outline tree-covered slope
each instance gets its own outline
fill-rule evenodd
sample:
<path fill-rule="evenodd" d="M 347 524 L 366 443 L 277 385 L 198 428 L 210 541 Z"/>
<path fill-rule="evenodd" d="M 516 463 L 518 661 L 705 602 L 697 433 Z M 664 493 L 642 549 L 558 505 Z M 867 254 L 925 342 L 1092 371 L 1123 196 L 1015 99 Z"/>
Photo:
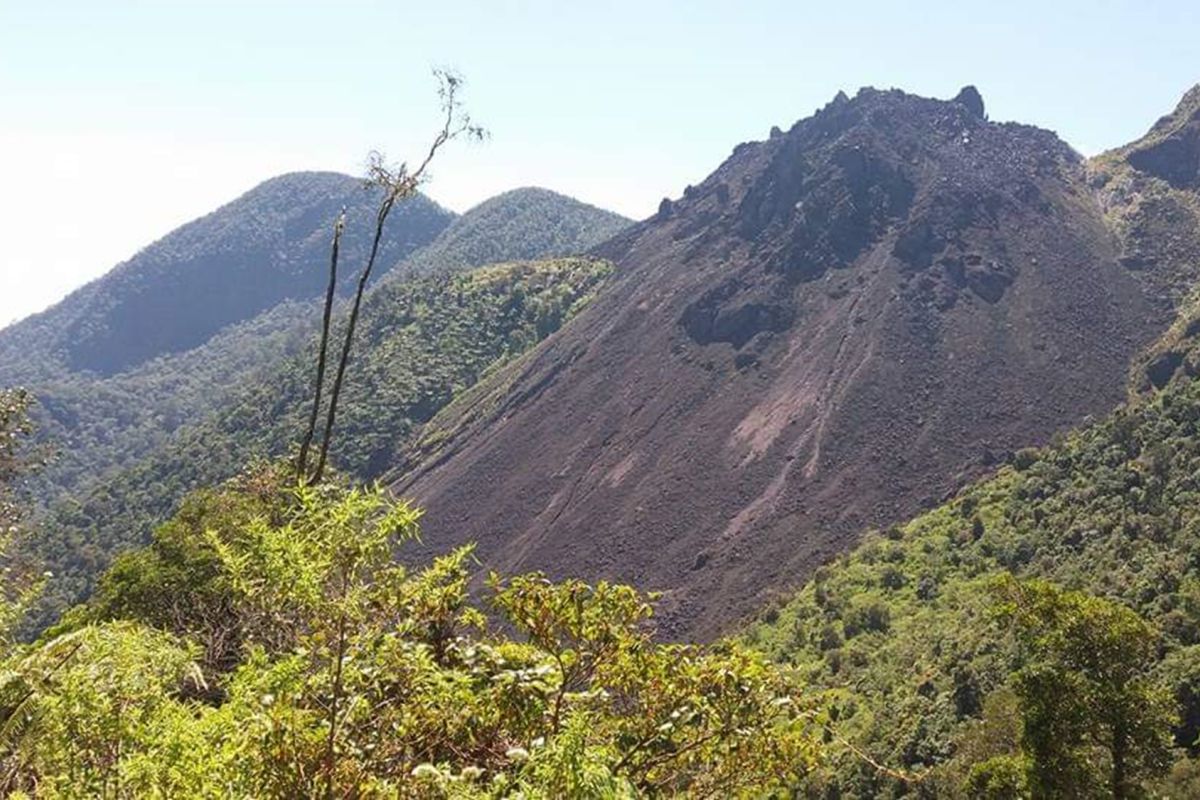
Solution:
<path fill-rule="evenodd" d="M 1200 724 L 1200 383 L 1182 370 L 1161 391 L 1151 388 L 1108 418 L 1065 437 L 1043 450 L 1020 450 L 999 473 L 913 521 L 868 535 L 855 549 L 825 566 L 794 597 L 772 607 L 746 637 L 777 660 L 794 665 L 810 687 L 836 690 L 842 730 L 877 761 L 920 775 L 927 767 L 952 763 L 993 695 L 1004 688 L 1021 657 L 1010 629 L 994 615 L 996 580 L 1002 575 L 1047 579 L 1060 586 L 1107 598 L 1135 611 L 1160 631 L 1158 679 L 1174 694 L 1181 715 L 1174 735 L 1179 748 L 1195 748 Z M 930 793 L 938 777 L 935 772 L 924 789 L 903 784 L 852 757 L 835 768 L 828 780 L 846 797 L 871 797 Z M 1168 338 L 1191 353 L 1197 347 L 1198 317 L 1186 314 Z M 1185 760 L 1177 769 L 1193 769 Z"/>
<path fill-rule="evenodd" d="M 40 435 L 58 454 L 34 480 L 34 494 L 41 505 L 105 479 L 109 471 L 130 464 L 164 442 L 175 430 L 214 409 L 231 389 L 254 379 L 259 370 L 289 353 L 305 340 L 320 312 L 312 306 L 323 287 L 333 221 L 344 206 L 351 224 L 343 245 L 344 262 L 355 266 L 342 270 L 340 292 L 351 289 L 357 266 L 365 256 L 376 197 L 359 179 L 332 173 L 293 173 L 269 180 L 219 209 L 172 232 L 48 310 L 0 330 L 0 385 L 24 385 L 39 400 L 34 412 Z M 431 242 L 455 215 L 418 196 L 397 211 L 381 242 L 384 254 L 400 259 Z"/>
<path fill-rule="evenodd" d="M 607 263 L 582 258 L 494 266 L 462 274 L 386 283 L 368 297 L 359 326 L 332 455 L 335 466 L 367 480 L 388 466 L 409 433 L 481 376 L 489 367 L 518 355 L 554 331 L 590 300 L 611 268 Z M 299 353 L 280 362 L 211 415 L 181 429 L 140 463 L 121 471 L 77 498 L 56 502 L 43 523 L 36 548 L 56 575 L 50 587 L 50 608 L 82 596 L 116 551 L 143 543 L 152 525 L 166 516 L 186 491 L 215 483 L 234 474 L 255 457 L 283 456 L 300 437 L 311 396 L 315 343 L 311 338 Z"/>
<path fill-rule="evenodd" d="M 319 323 L 318 295 L 326 274 L 331 225 L 343 203 L 349 208 L 341 255 L 340 290 L 348 292 L 361 268 L 373 197 L 355 178 L 326 174 L 297 174 L 276 178 L 210 215 L 176 231 L 54 309 L 0 332 L 0 378 L 11 384 L 24 384 L 39 398 L 36 413 L 41 438 L 57 447 L 57 456 L 35 480 L 35 493 L 42 505 L 100 483 L 164 445 L 175 432 L 204 418 L 240 389 L 255 382 L 308 341 Z M 455 218 L 420 196 L 400 206 L 384 230 L 383 264 L 404 256 L 391 275 L 397 280 L 435 272 L 453 272 L 497 261 L 564 256 L 586 252 L 628 221 L 620 217 L 547 190 L 525 189 L 502 194 Z M 190 314 L 211 313 L 214 324 L 237 310 L 196 293 L 187 275 L 202 268 L 211 279 L 224 281 L 239 303 L 274 286 L 276 305 L 220 328 L 199 345 L 176 352 L 163 352 L 111 375 L 72 368 L 68 351 L 78 319 L 100 319 L 106 309 L 122 309 L 111 325 L 136 312 L 131 304 L 150 302 L 168 330 L 189 323 L 170 309 L 186 305 Z"/>
<path fill-rule="evenodd" d="M 0 383 L 29 383 L 64 372 L 109 375 L 129 370 L 153 358 L 198 347 L 225 326 L 247 320 L 287 300 L 303 300 L 316 296 L 324 287 L 328 245 L 333 222 L 344 206 L 349 217 L 342 252 L 347 264 L 360 264 L 370 244 L 370 224 L 379 196 L 359 179 L 335 173 L 291 173 L 268 180 L 214 212 L 178 228 L 48 310 L 0 331 Z M 422 196 L 399 207 L 382 243 L 385 263 L 396 262 L 432 241 L 455 216 Z M 344 272 L 340 289 L 345 292 L 353 285 L 353 272 Z"/>
<path fill-rule="evenodd" d="M 471 208 L 456 219 L 429 245 L 402 262 L 389 274 L 393 280 L 440 272 L 451 272 L 497 262 L 582 254 L 612 237 L 632 223 L 630 219 L 543 188 L 526 187 L 502 193 Z"/>
<path fill-rule="evenodd" d="M 27 385 L 39 400 L 35 412 L 40 439 L 55 452 L 49 464 L 28 482 L 41 505 L 107 480 L 114 471 L 132 464 L 166 443 L 176 431 L 198 421 L 227 400 L 231 392 L 260 378 L 271 365 L 295 353 L 308 339 L 321 309 L 313 302 L 288 301 L 247 321 L 226 327 L 199 348 L 154 359 L 127 372 L 107 377 L 74 373 L 34 381 Z"/>

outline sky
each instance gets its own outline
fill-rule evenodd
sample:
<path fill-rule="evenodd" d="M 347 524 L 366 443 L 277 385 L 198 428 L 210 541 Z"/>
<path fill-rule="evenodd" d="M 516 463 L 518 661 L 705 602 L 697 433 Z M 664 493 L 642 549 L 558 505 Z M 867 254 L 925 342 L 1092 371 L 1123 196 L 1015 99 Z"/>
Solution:
<path fill-rule="evenodd" d="M 438 158 L 427 192 L 457 212 L 506 189 L 537 184 L 637 218 L 651 214 L 660 199 L 704 178 L 742 141 L 765 138 L 772 124 L 786 128 L 842 91 L 867 85 L 951 98 L 963 84 L 978 85 L 993 119 L 1023 121 L 1053 130 L 1088 155 L 1135 139 L 1200 79 L 1200 4 L 1193 0 L 986 2 L 848 2 L 671 0 L 515 2 L 341 0 L 337 2 L 0 0 L 0 326 L 44 308 L 179 226 L 281 172 L 320 169 L 359 174 L 369 150 L 414 159 L 438 124 L 432 67 L 453 67 L 466 78 L 466 108 L 492 135 L 484 145 L 456 144 Z"/>

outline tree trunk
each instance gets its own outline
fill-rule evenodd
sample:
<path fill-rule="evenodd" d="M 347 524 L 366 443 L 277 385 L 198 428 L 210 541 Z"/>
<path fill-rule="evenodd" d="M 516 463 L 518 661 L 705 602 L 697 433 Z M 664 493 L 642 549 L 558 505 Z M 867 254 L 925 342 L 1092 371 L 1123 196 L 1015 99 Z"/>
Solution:
<path fill-rule="evenodd" d="M 1114 728 L 1111 752 L 1112 767 L 1111 780 L 1111 789 L 1113 800 L 1127 800 L 1127 766 L 1128 746 L 1127 737 L 1123 728 L 1119 727 Z"/>
<path fill-rule="evenodd" d="M 307 480 L 307 465 L 308 453 L 314 436 L 320 408 L 326 367 L 327 350 L 331 321 L 332 308 L 335 295 L 337 276 L 337 268 L 340 240 L 344 226 L 346 213 L 344 207 L 335 224 L 331 248 L 330 275 L 325 300 L 322 329 L 319 350 L 313 404 L 307 429 L 301 445 L 297 465 L 297 474 L 301 480 Z"/>
<path fill-rule="evenodd" d="M 359 278 L 354 301 L 349 318 L 338 367 L 333 386 L 317 465 L 311 483 L 318 483 L 322 478 L 327 461 L 327 457 L 336 416 L 337 406 L 350 354 L 357 321 L 364 292 L 377 256 L 385 221 L 396 199 L 394 195 L 388 195 L 379 211 L 373 242 L 368 260 Z"/>

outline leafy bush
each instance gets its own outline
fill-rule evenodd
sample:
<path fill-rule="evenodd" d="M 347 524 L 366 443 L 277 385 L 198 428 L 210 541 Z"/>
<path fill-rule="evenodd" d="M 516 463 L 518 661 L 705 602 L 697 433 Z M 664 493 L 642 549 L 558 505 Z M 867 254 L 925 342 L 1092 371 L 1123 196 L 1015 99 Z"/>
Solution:
<path fill-rule="evenodd" d="M 539 574 L 490 578 L 488 607 L 471 600 L 472 550 L 465 547 L 413 572 L 395 560 L 417 532 L 418 511 L 376 489 L 295 486 L 289 468 L 251 470 L 223 489 L 193 496 L 144 552 L 124 556 L 105 577 L 94 600 L 33 646 L 8 650 L 0 666 L 0 788 L 49 796 L 81 792 L 106 796 L 427 797 L 631 797 L 640 795 L 757 796 L 794 785 L 813 768 L 821 749 L 814 710 L 789 679 L 760 656 L 731 642 L 707 647 L 655 643 L 650 600 L 629 587 L 571 581 L 555 584 Z M 500 618 L 492 630 L 486 610 Z"/>

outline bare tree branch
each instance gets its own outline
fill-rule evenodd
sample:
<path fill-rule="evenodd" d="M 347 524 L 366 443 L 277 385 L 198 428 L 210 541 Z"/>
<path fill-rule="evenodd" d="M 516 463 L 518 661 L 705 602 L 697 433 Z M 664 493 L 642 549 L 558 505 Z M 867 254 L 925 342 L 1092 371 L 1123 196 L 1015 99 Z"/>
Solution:
<path fill-rule="evenodd" d="M 325 377 L 328 341 L 337 280 L 337 269 L 340 241 L 346 221 L 346 209 L 344 206 L 335 223 L 331 249 L 330 273 L 324 306 L 322 332 L 319 349 L 313 404 L 307 429 L 301 445 L 297 466 L 297 474 L 303 479 L 307 477 L 307 464 L 308 454 L 314 435 L 319 414 Z"/>
<path fill-rule="evenodd" d="M 434 138 L 424 159 L 415 170 L 410 172 L 405 164 L 390 169 L 381 154 L 372 153 L 368 168 L 368 185 L 383 188 L 384 195 L 377 213 L 374 236 L 369 256 L 359 278 L 330 398 L 317 465 L 310 480 L 311 485 L 323 479 L 345 373 L 349 359 L 363 295 L 377 257 L 385 223 L 396 203 L 414 196 L 426 178 L 427 169 L 441 148 L 447 143 L 462 136 L 478 140 L 486 137 L 486 132 L 474 124 L 462 110 L 458 96 L 463 84 L 462 78 L 453 72 L 435 69 L 444 116 L 442 127 Z"/>

